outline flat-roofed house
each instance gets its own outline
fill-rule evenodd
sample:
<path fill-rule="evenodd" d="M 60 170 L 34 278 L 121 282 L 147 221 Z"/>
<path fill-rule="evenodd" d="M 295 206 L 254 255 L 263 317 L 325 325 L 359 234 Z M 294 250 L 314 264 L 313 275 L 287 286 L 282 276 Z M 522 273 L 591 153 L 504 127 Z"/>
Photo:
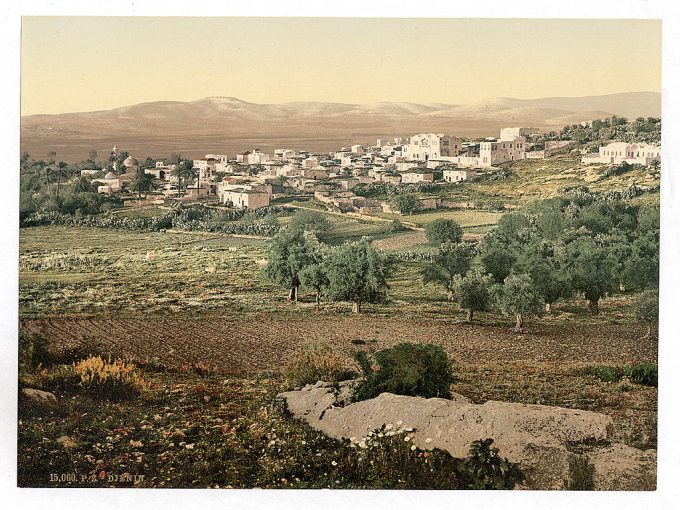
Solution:
<path fill-rule="evenodd" d="M 407 184 L 408 183 L 433 182 L 433 172 L 417 171 L 412 172 L 403 172 L 401 175 L 401 183 Z"/>
<path fill-rule="evenodd" d="M 268 206 L 270 202 L 271 194 L 264 191 L 259 191 L 252 189 L 238 188 L 223 190 L 221 195 L 222 203 L 231 207 L 242 209 L 248 209 L 252 210 Z"/>
<path fill-rule="evenodd" d="M 469 169 L 444 169 L 443 172 L 443 177 L 445 181 L 450 182 L 459 182 L 476 177 L 476 171 Z"/>

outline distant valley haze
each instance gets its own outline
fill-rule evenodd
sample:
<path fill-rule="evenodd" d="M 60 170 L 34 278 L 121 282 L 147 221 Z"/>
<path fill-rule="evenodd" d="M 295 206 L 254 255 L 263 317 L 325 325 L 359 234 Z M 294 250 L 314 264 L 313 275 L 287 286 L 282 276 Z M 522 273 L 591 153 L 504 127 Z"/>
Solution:
<path fill-rule="evenodd" d="M 546 131 L 559 129 L 565 125 L 616 115 L 631 118 L 661 116 L 661 95 L 657 92 L 630 92 L 595 96 L 518 99 L 502 97 L 465 104 L 398 102 L 381 102 L 362 104 L 327 102 L 295 102 L 268 104 L 249 102 L 233 97 L 214 96 L 194 101 L 153 101 L 101 111 L 23 116 L 21 120 L 21 149 L 36 159 L 43 159 L 50 150 L 57 151 L 57 159 L 72 162 L 81 161 L 94 148 L 102 159 L 115 144 L 137 157 L 165 158 L 174 152 L 190 158 L 200 157 L 208 153 L 225 153 L 231 157 L 237 152 L 257 148 L 269 153 L 276 148 L 329 152 L 352 144 L 374 144 L 377 138 L 389 139 L 421 132 L 439 132 L 466 137 L 495 136 L 501 127 L 519 126 L 534 127 Z"/>

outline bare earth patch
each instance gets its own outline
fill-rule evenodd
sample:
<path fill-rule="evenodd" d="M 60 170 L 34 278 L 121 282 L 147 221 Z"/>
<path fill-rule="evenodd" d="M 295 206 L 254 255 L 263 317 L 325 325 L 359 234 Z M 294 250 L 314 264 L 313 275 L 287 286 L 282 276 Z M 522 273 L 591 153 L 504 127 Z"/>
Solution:
<path fill-rule="evenodd" d="M 327 344 L 349 357 L 358 348 L 350 342 L 360 338 L 367 343 L 360 348 L 379 349 L 403 342 L 440 344 L 459 364 L 519 361 L 574 364 L 587 363 L 607 363 L 622 364 L 648 361 L 655 362 L 657 358 L 657 343 L 649 339 L 640 339 L 640 326 L 624 324 L 534 324 L 530 334 L 515 335 L 506 327 L 457 323 L 453 319 L 427 320 L 372 317 L 316 317 L 276 319 L 264 314 L 259 317 L 244 319 L 186 319 L 149 318 L 145 320 L 120 318 L 29 319 L 22 321 L 22 328 L 46 334 L 57 348 L 71 348 L 84 341 L 91 341 L 117 354 L 141 357 L 158 357 L 170 366 L 202 361 L 214 364 L 223 372 L 249 372 L 263 370 L 279 370 L 294 352 L 305 345 L 317 343 Z"/>

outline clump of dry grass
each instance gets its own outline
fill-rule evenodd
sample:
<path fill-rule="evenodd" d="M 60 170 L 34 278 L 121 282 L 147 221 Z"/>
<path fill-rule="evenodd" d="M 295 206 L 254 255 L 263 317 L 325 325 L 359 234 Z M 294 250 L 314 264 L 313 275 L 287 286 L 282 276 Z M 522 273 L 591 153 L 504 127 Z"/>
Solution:
<path fill-rule="evenodd" d="M 73 369 L 80 378 L 82 388 L 86 391 L 106 397 L 112 397 L 133 396 L 139 393 L 145 386 L 144 380 L 137 372 L 134 364 L 118 359 L 112 361 L 111 359 L 105 360 L 100 356 L 86 358 L 75 364 Z"/>
<path fill-rule="evenodd" d="M 338 382 L 344 380 L 350 379 L 356 375 L 354 371 L 348 367 L 346 359 L 340 355 L 332 351 L 330 347 L 322 345 L 309 345 L 297 353 L 284 369 L 284 374 L 287 384 L 291 387 L 297 387 L 315 383 L 320 380 L 327 382 Z"/>

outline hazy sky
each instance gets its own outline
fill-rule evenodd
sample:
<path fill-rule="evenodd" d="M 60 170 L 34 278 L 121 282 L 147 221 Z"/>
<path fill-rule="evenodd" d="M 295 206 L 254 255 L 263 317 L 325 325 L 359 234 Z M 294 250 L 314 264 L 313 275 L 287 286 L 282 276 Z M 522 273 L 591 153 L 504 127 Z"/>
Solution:
<path fill-rule="evenodd" d="M 464 103 L 500 96 L 520 98 L 593 95 L 637 91 L 661 91 L 661 22 L 650 20 L 406 19 L 296 18 L 198 18 L 24 17 L 22 28 L 22 115 L 97 110 L 156 100 L 194 100 L 209 96 L 233 96 L 251 102 L 328 101 L 358 103 L 393 101 Z"/>

